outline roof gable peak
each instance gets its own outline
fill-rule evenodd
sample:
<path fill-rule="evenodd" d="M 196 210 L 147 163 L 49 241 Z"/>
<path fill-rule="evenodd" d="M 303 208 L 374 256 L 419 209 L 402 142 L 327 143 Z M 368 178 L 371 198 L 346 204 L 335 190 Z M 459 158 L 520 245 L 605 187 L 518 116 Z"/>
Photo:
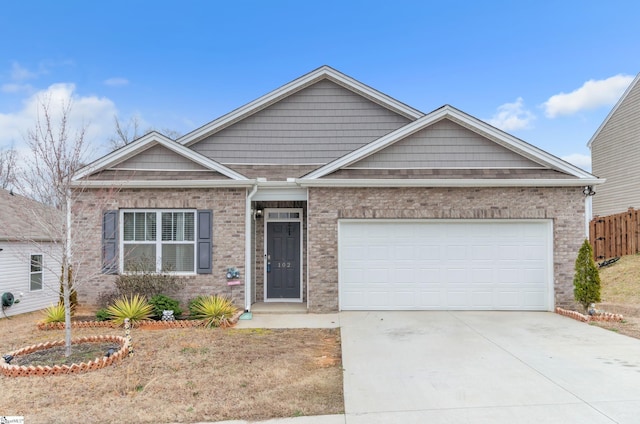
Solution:
<path fill-rule="evenodd" d="M 217 162 L 202 155 L 186 147 L 156 131 L 153 131 L 120 148 L 84 167 L 77 172 L 73 179 L 76 182 L 90 175 L 121 163 L 141 153 L 154 146 L 160 145 L 189 160 L 205 168 L 216 171 L 228 177 L 233 180 L 246 180 L 246 177 Z"/>
<path fill-rule="evenodd" d="M 329 80 L 407 118 L 414 120 L 424 116 L 423 113 L 336 70 L 328 65 L 324 65 L 302 76 L 215 120 L 181 137 L 176 141 L 186 146 L 190 146 L 222 129 L 247 117 L 303 89 L 323 80 Z"/>

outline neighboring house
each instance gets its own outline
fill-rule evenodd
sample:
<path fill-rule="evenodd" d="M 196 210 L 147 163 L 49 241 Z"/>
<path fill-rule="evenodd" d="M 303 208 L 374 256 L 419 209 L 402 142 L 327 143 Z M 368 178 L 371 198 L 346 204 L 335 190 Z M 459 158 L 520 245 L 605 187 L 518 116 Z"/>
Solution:
<path fill-rule="evenodd" d="M 601 182 L 590 174 L 448 105 L 426 114 L 400 102 L 325 65 L 173 141 L 155 131 L 89 165 L 75 174 L 76 202 L 98 206 L 74 218 L 75 231 L 94 235 L 85 239 L 88 257 L 105 273 L 93 286 L 79 289 L 79 302 L 95 302 L 99 292 L 108 291 L 117 273 L 129 271 L 144 258 L 149 269 L 159 271 L 166 267 L 187 278 L 182 300 L 201 294 L 227 294 L 249 311 L 255 302 L 304 302 L 311 312 L 388 309 L 412 310 L 439 309 L 551 310 L 556 306 L 573 304 L 572 281 L 575 257 L 584 239 L 585 187 Z M 240 276 L 227 279 L 228 268 L 237 268 Z"/>
<path fill-rule="evenodd" d="M 640 74 L 638 74 L 588 143 L 592 158 L 592 173 L 600 178 L 605 179 L 605 183 L 597 187 L 596 194 L 593 198 L 593 215 L 603 216 L 615 214 L 626 211 L 631 207 L 640 209 L 640 174 L 637 169 L 640 159 Z"/>
<path fill-rule="evenodd" d="M 11 293 L 18 302 L 9 307 L 4 307 L 2 317 L 43 309 L 59 301 L 60 277 L 60 246 L 48 229 L 55 225 L 56 220 L 61 219 L 58 211 L 32 200 L 0 188 L 0 294 Z"/>

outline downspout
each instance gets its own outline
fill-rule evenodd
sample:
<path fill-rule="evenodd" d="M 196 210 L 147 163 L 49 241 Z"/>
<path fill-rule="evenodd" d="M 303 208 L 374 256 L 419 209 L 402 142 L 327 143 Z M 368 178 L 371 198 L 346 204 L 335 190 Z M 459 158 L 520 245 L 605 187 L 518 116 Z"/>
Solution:
<path fill-rule="evenodd" d="M 251 259 L 251 218 L 252 220 L 251 203 L 252 199 L 258 189 L 258 184 L 255 183 L 250 193 L 248 194 L 246 202 L 245 219 L 245 312 L 250 312 L 251 306 L 251 282 L 252 278 Z"/>

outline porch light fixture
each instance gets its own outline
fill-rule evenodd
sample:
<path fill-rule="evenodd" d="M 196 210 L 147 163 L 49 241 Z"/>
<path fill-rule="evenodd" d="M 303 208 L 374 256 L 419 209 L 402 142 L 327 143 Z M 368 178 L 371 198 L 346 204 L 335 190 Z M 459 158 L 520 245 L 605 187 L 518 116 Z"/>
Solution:
<path fill-rule="evenodd" d="M 263 215 L 263 210 L 261 209 L 256 209 L 255 214 L 255 218 L 261 218 Z"/>
<path fill-rule="evenodd" d="M 585 186 L 583 190 L 583 194 L 586 196 L 592 196 L 596 194 L 597 193 L 593 190 L 593 186 Z"/>

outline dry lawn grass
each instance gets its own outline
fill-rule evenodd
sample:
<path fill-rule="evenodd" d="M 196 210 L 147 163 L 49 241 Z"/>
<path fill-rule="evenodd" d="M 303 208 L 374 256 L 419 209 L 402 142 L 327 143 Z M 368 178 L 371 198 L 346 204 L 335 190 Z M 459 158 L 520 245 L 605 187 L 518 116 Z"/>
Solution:
<path fill-rule="evenodd" d="M 201 329 L 144 330 L 135 328 L 132 332 L 135 354 L 114 366 L 83 374 L 58 376 L 13 378 L 1 376 L 0 415 L 23 415 L 27 423 L 114 423 L 119 422 L 154 423 L 188 423 L 237 419 L 256 420 L 281 417 L 343 413 L 343 396 L 340 338 L 338 329 L 245 330 L 237 329 Z M 45 341 L 64 339 L 64 332 L 60 330 L 44 331 L 37 330 L 35 324 L 41 315 L 33 313 L 0 320 L 0 354 Z M 101 334 L 122 334 L 121 329 L 78 329 L 73 331 L 73 338 Z"/>
<path fill-rule="evenodd" d="M 596 308 L 613 313 L 621 313 L 624 317 L 624 321 L 620 323 L 608 322 L 597 322 L 593 324 L 631 337 L 640 338 L 640 255 L 628 255 L 621 258 L 616 262 L 599 270 L 602 285 L 601 294 L 602 301 Z"/>

